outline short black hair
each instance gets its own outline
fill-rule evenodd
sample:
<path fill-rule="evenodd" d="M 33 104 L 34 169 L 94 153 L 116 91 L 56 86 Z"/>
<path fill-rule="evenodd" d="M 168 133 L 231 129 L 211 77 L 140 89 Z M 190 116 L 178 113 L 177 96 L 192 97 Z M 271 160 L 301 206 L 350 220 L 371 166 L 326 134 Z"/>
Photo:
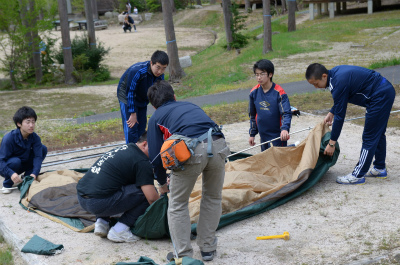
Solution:
<path fill-rule="evenodd" d="M 264 72 L 270 73 L 274 74 L 274 67 L 273 63 L 269 60 L 265 59 L 261 59 L 254 64 L 253 69 L 254 74 L 257 68 L 258 69 Z M 272 82 L 272 77 L 270 79 Z"/>
<path fill-rule="evenodd" d="M 156 51 L 155 51 L 151 57 L 151 60 L 152 64 L 160 63 L 162 65 L 168 65 L 169 63 L 169 58 L 167 54 L 163 51 L 158 50 Z"/>
<path fill-rule="evenodd" d="M 141 136 L 140 136 L 138 141 L 137 142 L 137 143 L 141 143 L 145 141 L 147 141 L 147 131 L 144 131 Z"/>
<path fill-rule="evenodd" d="M 29 118 L 34 118 L 36 122 L 37 118 L 37 116 L 35 112 L 32 108 L 25 106 L 24 106 L 17 110 L 13 117 L 13 120 L 18 129 L 19 128 L 17 124 L 19 123 L 22 124 L 22 121 Z"/>
<path fill-rule="evenodd" d="M 309 80 L 313 78 L 317 80 L 321 80 L 323 74 L 328 74 L 328 71 L 324 65 L 318 63 L 314 63 L 312 64 L 311 64 L 307 67 L 306 74 L 305 73 L 306 80 Z"/>
<path fill-rule="evenodd" d="M 169 101 L 175 100 L 175 98 L 174 91 L 172 87 L 167 81 L 163 80 L 159 80 L 148 89 L 148 91 L 147 95 L 150 102 L 156 109 L 163 105 L 164 104 Z"/>

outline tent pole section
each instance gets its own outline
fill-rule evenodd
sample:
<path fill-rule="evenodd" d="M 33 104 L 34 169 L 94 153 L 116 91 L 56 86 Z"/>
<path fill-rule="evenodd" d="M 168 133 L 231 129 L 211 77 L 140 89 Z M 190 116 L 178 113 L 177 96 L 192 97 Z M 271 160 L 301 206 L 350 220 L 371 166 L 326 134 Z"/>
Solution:
<path fill-rule="evenodd" d="M 280 139 L 280 137 L 277 137 L 273 139 L 248 148 L 235 153 L 228 156 L 226 157 L 228 158 L 235 155 L 251 149 L 262 145 L 265 144 L 269 143 L 276 140 Z M 344 120 L 344 122 L 360 119 L 365 118 L 365 116 L 359 116 L 361 117 L 352 118 Z M 290 133 L 290 135 L 298 133 L 303 131 L 312 129 L 314 127 L 309 127 L 292 133 Z M 400 112 L 400 110 L 395 110 L 397 111 L 391 111 L 390 114 Z"/>
<path fill-rule="evenodd" d="M 242 150 L 233 154 L 232 154 L 226 157 L 228 158 L 235 155 L 251 149 L 262 145 L 265 144 L 270 143 L 276 140 L 280 139 L 280 137 L 277 137 L 273 139 L 256 145 L 250 147 Z M 310 130 L 314 127 L 307 127 L 309 128 L 302 129 L 295 132 L 289 134 L 291 135 L 308 130 Z"/>

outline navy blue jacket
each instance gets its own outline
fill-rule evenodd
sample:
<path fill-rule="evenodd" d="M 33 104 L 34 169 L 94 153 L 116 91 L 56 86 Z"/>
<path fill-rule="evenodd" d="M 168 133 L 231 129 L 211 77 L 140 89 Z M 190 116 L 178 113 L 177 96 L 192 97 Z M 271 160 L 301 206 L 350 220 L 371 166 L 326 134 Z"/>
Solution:
<path fill-rule="evenodd" d="M 252 138 L 259 132 L 262 140 L 270 140 L 274 138 L 279 137 L 282 130 L 290 131 L 292 114 L 289 99 L 282 87 L 274 83 L 271 88 L 266 94 L 259 84 L 252 88 L 249 97 L 249 105 L 250 127 L 249 133 Z"/>
<path fill-rule="evenodd" d="M 332 94 L 334 105 L 331 109 L 330 113 L 334 114 L 334 121 L 331 134 L 331 139 L 335 141 L 339 138 L 345 118 L 348 102 L 363 107 L 367 107 L 369 101 L 374 92 L 378 89 L 381 83 L 385 80 L 379 73 L 372 70 L 357 66 L 343 65 L 335 67 L 328 71 L 328 75 L 327 86 Z"/>
<path fill-rule="evenodd" d="M 25 141 L 19 129 L 15 129 L 5 135 L 2 140 L 0 148 L 0 172 L 5 175 L 2 176 L 8 178 L 12 176 L 15 172 L 6 165 L 6 163 L 10 158 L 15 157 L 21 159 L 22 164 L 28 160 L 31 150 L 33 150 L 34 157 L 33 160 L 33 171 L 32 173 L 38 176 L 40 172 L 41 166 L 43 159 L 42 145 L 40 137 L 34 132 L 28 136 L 28 137 Z"/>
<path fill-rule="evenodd" d="M 149 120 L 148 127 L 148 131 L 149 157 L 154 167 L 155 177 L 160 184 L 164 184 L 166 181 L 166 170 L 163 168 L 161 159 L 158 155 L 162 146 L 163 142 L 173 134 L 176 133 L 192 138 L 197 138 L 205 133 L 212 127 L 216 126 L 215 122 L 211 120 L 201 108 L 196 105 L 189 102 L 171 101 L 166 103 L 157 109 L 156 110 Z M 224 135 L 221 133 L 216 133 L 216 135 Z"/>
<path fill-rule="evenodd" d="M 141 62 L 134 64 L 129 68 L 125 72 L 122 76 L 119 82 L 117 92 L 117 96 L 120 102 L 127 104 L 129 113 L 136 113 L 136 106 L 141 108 L 147 106 L 149 102 L 147 95 L 148 88 L 154 84 L 158 80 L 164 80 L 164 74 L 158 77 L 154 76 L 151 70 L 150 65 L 150 60 L 145 62 Z"/>

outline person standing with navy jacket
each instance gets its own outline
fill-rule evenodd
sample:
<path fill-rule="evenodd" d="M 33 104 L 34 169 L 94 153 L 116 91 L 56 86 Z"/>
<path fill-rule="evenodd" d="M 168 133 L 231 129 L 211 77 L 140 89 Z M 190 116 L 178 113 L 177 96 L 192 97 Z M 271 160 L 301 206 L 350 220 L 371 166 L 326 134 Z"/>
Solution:
<path fill-rule="evenodd" d="M 271 146 L 287 146 L 287 140 L 290 138 L 289 133 L 292 115 L 289 99 L 282 87 L 272 81 L 274 73 L 274 66 L 272 62 L 266 59 L 263 59 L 256 62 L 253 67 L 253 70 L 258 82 L 256 86 L 252 88 L 249 97 L 249 110 L 250 124 L 249 135 L 250 133 L 249 143 L 251 146 L 255 146 L 255 135 L 259 133 L 262 144 L 263 143 L 279 137 L 281 138 L 269 143 L 267 143 L 261 146 L 261 152 L 267 149 Z"/>
<path fill-rule="evenodd" d="M 317 88 L 329 88 L 333 98 L 334 104 L 330 111 L 325 118 L 324 122 L 332 126 L 331 138 L 323 154 L 332 156 L 335 149 L 335 144 L 339 137 L 345 117 L 347 108 L 347 103 L 351 103 L 366 108 L 366 113 L 364 129 L 362 138 L 363 142 L 359 160 L 352 173 L 344 176 L 339 176 L 336 181 L 340 184 L 365 184 L 365 177 L 386 178 L 387 174 L 385 161 L 386 157 L 386 138 L 385 134 L 390 113 L 395 97 L 395 91 L 393 85 L 385 78 L 378 73 L 372 70 L 357 66 L 341 65 L 328 70 L 321 64 L 316 63 L 309 65 L 306 71 L 306 80 Z M 369 168 L 374 157 L 373 167 L 370 171 Z"/>
<path fill-rule="evenodd" d="M 126 143 L 136 143 L 141 135 L 144 133 L 147 123 L 147 106 L 149 102 L 147 95 L 148 88 L 153 85 L 156 81 L 164 79 L 164 73 L 169 63 L 168 55 L 162 51 L 157 51 L 153 53 L 150 61 L 136 63 L 126 70 L 119 82 L 117 90 L 117 96 L 119 101 L 123 127 Z"/>

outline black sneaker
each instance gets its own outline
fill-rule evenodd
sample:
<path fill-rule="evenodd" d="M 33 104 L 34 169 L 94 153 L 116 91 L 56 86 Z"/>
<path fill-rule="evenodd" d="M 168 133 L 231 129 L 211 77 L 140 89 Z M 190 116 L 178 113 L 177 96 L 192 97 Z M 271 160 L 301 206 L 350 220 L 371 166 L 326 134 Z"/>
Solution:
<path fill-rule="evenodd" d="M 201 251 L 201 254 L 203 261 L 212 261 L 214 257 L 216 254 L 216 250 L 213 251 L 207 252 L 205 252 Z"/>

